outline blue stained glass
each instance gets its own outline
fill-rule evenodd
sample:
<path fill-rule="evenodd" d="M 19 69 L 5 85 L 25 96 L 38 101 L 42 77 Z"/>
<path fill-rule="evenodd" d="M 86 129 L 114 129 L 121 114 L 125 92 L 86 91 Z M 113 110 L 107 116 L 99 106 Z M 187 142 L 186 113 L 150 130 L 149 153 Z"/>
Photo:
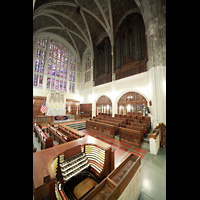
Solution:
<path fill-rule="evenodd" d="M 55 78 L 52 78 L 51 89 L 54 89 L 55 82 Z"/>
<path fill-rule="evenodd" d="M 55 71 L 56 67 L 57 66 L 53 65 L 52 70 L 52 76 L 55 76 Z"/>
<path fill-rule="evenodd" d="M 59 74 L 60 68 L 60 66 L 57 66 L 56 75 L 58 78 L 59 76 L 60 72 Z"/>
<path fill-rule="evenodd" d="M 50 62 L 48 65 L 48 74 L 51 74 L 51 70 L 52 64 Z"/>
<path fill-rule="evenodd" d="M 44 73 L 44 69 L 45 61 L 41 61 L 40 73 Z"/>
<path fill-rule="evenodd" d="M 40 75 L 39 83 L 39 87 L 42 87 L 43 85 L 43 75 Z"/>
<path fill-rule="evenodd" d="M 39 59 L 36 59 L 35 70 L 37 73 L 39 70 Z"/>
<path fill-rule="evenodd" d="M 50 77 L 47 77 L 47 88 L 50 88 Z"/>
<path fill-rule="evenodd" d="M 61 79 L 60 84 L 60 90 L 62 90 L 63 81 Z"/>
<path fill-rule="evenodd" d="M 49 56 L 52 57 L 52 51 L 50 49 Z"/>
<path fill-rule="evenodd" d="M 45 59 L 46 52 L 44 51 L 42 51 L 42 58 Z"/>
<path fill-rule="evenodd" d="M 62 90 L 66 91 L 66 81 L 64 81 L 64 89 Z"/>
<path fill-rule="evenodd" d="M 56 85 L 55 89 L 58 90 L 59 88 L 59 80 L 56 80 Z"/>
<path fill-rule="evenodd" d="M 39 49 L 37 49 L 37 56 L 39 57 L 41 53 L 41 50 Z"/>
<path fill-rule="evenodd" d="M 37 86 L 38 79 L 38 75 L 36 74 L 34 74 L 34 86 Z"/>

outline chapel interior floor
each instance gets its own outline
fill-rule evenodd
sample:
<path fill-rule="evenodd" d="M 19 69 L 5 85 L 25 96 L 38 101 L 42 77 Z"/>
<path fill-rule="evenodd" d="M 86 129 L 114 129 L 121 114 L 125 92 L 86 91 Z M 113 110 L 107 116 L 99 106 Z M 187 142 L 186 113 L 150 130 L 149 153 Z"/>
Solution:
<path fill-rule="evenodd" d="M 141 168 L 142 178 L 141 193 L 138 199 L 139 200 L 153 200 L 151 199 L 158 200 L 165 200 L 166 198 L 166 148 L 164 148 L 160 147 L 160 148 L 157 155 L 154 155 L 149 152 L 142 149 L 133 145 L 131 145 L 125 142 L 121 142 L 117 140 L 101 134 L 96 133 L 92 131 L 86 129 L 82 130 L 79 131 L 85 133 L 86 136 L 89 135 L 101 140 L 111 145 L 116 149 L 115 152 L 115 167 L 117 167 L 130 153 L 134 153 L 141 156 Z M 41 150 L 40 145 L 37 138 L 33 132 L 33 142 L 34 146 L 37 148 L 37 152 Z M 58 144 L 55 140 L 53 144 L 58 145 Z M 47 126 L 43 126 L 44 129 Z M 46 132 L 46 129 L 43 130 Z"/>

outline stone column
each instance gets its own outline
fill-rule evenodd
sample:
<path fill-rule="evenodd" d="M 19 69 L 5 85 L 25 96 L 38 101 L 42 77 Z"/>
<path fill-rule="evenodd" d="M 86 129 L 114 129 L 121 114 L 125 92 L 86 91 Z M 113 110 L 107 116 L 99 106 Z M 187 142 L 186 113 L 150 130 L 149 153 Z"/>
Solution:
<path fill-rule="evenodd" d="M 111 48 L 112 62 L 112 81 L 115 81 L 116 79 L 114 71 L 114 44 L 111 44 Z"/>
<path fill-rule="evenodd" d="M 108 63 L 109 65 L 108 58 L 108 47 L 109 43 L 108 45 L 109 41 L 107 37 L 105 40 L 105 52 L 104 50 L 105 54 L 104 52 L 105 56 L 104 54 L 105 58 L 105 74 L 109 73 L 108 72 Z"/>
<path fill-rule="evenodd" d="M 148 89 L 149 95 L 152 101 L 152 106 L 150 109 L 152 117 L 152 128 L 154 128 L 158 123 L 163 122 L 166 124 L 166 41 L 165 37 L 166 35 L 165 26 L 166 28 L 165 16 L 161 5 L 161 1 L 158 1 L 151 4 L 147 4 L 144 0 L 143 5 L 145 7 L 144 14 L 146 32 L 148 60 L 147 65 L 147 71 L 149 71 L 149 87 Z"/>

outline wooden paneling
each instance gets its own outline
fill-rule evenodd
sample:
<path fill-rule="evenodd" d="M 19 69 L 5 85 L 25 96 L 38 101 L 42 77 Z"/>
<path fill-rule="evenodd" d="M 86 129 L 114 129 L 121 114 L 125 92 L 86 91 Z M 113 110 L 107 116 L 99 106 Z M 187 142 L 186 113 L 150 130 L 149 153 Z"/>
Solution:
<path fill-rule="evenodd" d="M 138 93 L 134 92 L 130 92 L 126 93 L 119 99 L 118 104 L 118 113 L 124 115 L 141 115 L 139 116 L 147 115 L 148 117 L 147 106 L 147 102 L 146 98 L 142 95 Z"/>
<path fill-rule="evenodd" d="M 90 104 L 80 104 L 80 113 L 85 114 L 89 114 L 90 118 L 92 115 L 92 103 L 88 103 Z"/>
<path fill-rule="evenodd" d="M 80 104 L 80 112 L 89 111 L 93 110 L 92 109 L 92 103 L 88 103 L 90 104 Z"/>
<path fill-rule="evenodd" d="M 76 115 L 77 107 L 76 103 L 77 104 L 78 102 L 79 106 L 80 107 L 80 101 L 78 101 L 71 99 L 66 99 L 66 114 L 69 114 Z M 69 110 L 69 105 L 71 107 L 71 111 L 69 112 L 68 108 Z M 78 108 L 78 112 L 80 109 L 80 108 Z"/>
<path fill-rule="evenodd" d="M 41 114 L 40 109 L 44 101 L 44 98 L 46 103 L 46 97 L 37 97 L 33 96 L 33 103 L 34 101 L 33 106 L 33 117 L 40 115 L 42 115 L 42 112 Z"/>
<path fill-rule="evenodd" d="M 104 95 L 102 96 L 98 99 L 98 100 L 96 104 L 96 115 L 99 115 L 99 113 L 103 113 L 112 114 L 112 102 L 110 98 Z"/>

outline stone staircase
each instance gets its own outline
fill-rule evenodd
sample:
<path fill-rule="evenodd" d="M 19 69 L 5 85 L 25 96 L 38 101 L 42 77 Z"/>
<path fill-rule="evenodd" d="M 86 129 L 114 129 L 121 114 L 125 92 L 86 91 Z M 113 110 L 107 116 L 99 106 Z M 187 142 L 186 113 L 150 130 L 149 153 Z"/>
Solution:
<path fill-rule="evenodd" d="M 149 139 L 149 135 L 148 133 L 146 138 L 144 138 L 144 140 L 141 144 L 141 148 L 145 150 L 150 152 L 150 148 Z"/>
<path fill-rule="evenodd" d="M 66 124 L 66 126 L 68 126 L 74 129 L 79 131 L 80 130 L 86 129 L 86 122 L 80 122 L 80 123 Z"/>

